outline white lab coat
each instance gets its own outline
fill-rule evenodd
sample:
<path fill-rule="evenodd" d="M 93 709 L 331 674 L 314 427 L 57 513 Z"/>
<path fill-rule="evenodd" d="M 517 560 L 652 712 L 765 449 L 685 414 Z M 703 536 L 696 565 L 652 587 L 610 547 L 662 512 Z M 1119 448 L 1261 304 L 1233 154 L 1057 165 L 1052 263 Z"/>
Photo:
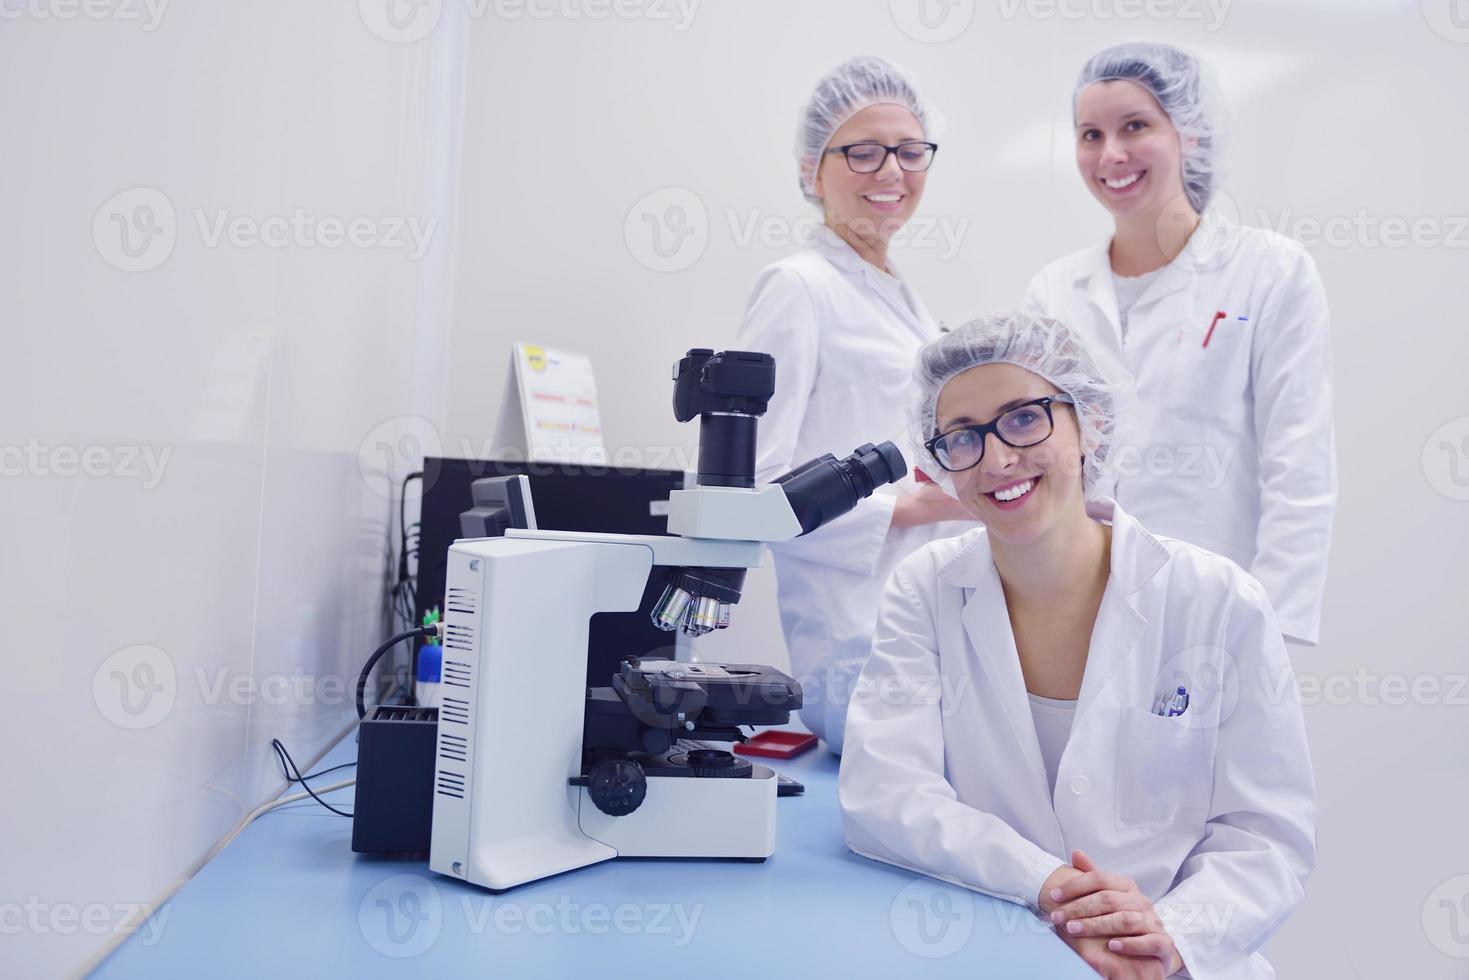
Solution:
<path fill-rule="evenodd" d="M 1029 284 L 1026 309 L 1062 318 L 1099 351 L 1126 368 L 1137 382 L 1138 410 L 1132 426 L 1118 435 L 1120 476 L 1112 494 L 1150 530 L 1191 542 L 1235 560 L 1263 583 L 1287 637 L 1306 643 L 1317 643 L 1337 487 L 1333 430 L 1328 309 L 1313 260 L 1297 242 L 1259 229 L 1233 225 L 1210 212 L 1180 256 L 1162 271 L 1132 307 L 1124 340 L 1106 244 L 1047 265 Z M 1224 312 L 1205 348 L 1203 341 L 1218 312 Z"/>
<path fill-rule="evenodd" d="M 756 481 L 769 482 L 805 461 L 829 452 L 842 459 L 862 444 L 893 440 L 906 455 L 905 408 L 910 375 L 919 346 L 938 336 L 938 327 L 907 284 L 867 263 L 835 233 L 823 226 L 812 247 L 765 268 L 755 284 L 739 334 L 739 348 L 771 354 L 776 360 L 776 390 L 758 430 Z M 899 485 L 881 488 L 846 515 L 808 535 L 770 546 L 777 576 L 778 604 L 793 671 L 804 690 L 803 721 L 835 752 L 841 752 L 846 701 L 870 649 L 883 582 L 898 560 L 937 536 L 955 535 L 973 526 L 970 521 L 897 529 L 889 527 L 898 495 L 915 489 L 911 474 Z"/>
<path fill-rule="evenodd" d="M 1258 582 L 1232 562 L 1183 542 L 1155 536 L 1109 500 L 1088 507 L 1095 518 L 1113 520 L 1110 574 L 1095 623 L 1073 725 L 1051 793 L 1029 706 L 1001 584 L 983 528 L 928 546 L 902 562 L 887 584 L 873 650 L 849 709 L 839 793 L 847 842 L 855 852 L 1034 908 L 1045 879 L 1081 848 L 1103 869 L 1130 876 L 1155 905 L 1193 978 L 1272 978 L 1275 972 L 1257 951 L 1303 896 L 1303 881 L 1314 864 L 1315 791 L 1303 720 L 1290 661 L 1268 600 Z M 1173 719 L 1151 713 L 1155 697 L 1180 685 L 1190 689 L 1190 709 Z"/>

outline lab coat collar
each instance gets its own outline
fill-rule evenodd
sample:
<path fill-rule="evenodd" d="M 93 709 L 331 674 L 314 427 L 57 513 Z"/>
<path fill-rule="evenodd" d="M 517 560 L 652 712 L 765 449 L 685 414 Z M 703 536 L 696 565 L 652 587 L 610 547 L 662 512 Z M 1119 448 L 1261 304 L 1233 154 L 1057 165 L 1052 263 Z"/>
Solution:
<path fill-rule="evenodd" d="M 861 277 L 865 285 L 881 298 L 922 341 L 928 341 L 934 332 L 929 314 L 902 278 L 891 258 L 887 262 L 890 273 L 879 269 L 863 258 L 835 231 L 823 224 L 819 228 L 811 247 L 839 270 Z"/>
<path fill-rule="evenodd" d="M 1044 763 L 1029 706 L 1023 674 L 1003 590 L 985 531 L 979 529 L 967 535 L 957 553 L 938 569 L 940 579 L 971 591 L 961 613 L 962 623 L 994 699 L 1000 705 L 1026 767 L 1034 776 L 1031 789 L 1054 809 L 1055 794 L 1047 785 Z M 1076 732 L 1108 686 L 1119 664 L 1126 662 L 1148 623 L 1137 607 L 1136 593 L 1166 563 L 1169 554 L 1163 544 L 1109 498 L 1087 505 L 1090 517 L 1112 523 L 1111 569 L 1093 631 L 1072 728 Z M 1069 743 L 1062 757 L 1062 764 L 1075 751 Z"/>
<path fill-rule="evenodd" d="M 858 273 L 872 284 L 885 283 L 900 284 L 902 280 L 891 258 L 886 262 L 890 273 L 879 269 L 856 252 L 848 242 L 824 223 L 819 230 L 813 246 L 834 265 L 844 271 Z"/>
<path fill-rule="evenodd" d="M 1191 287 L 1201 273 L 1216 268 L 1233 254 L 1240 239 L 1240 228 L 1216 207 L 1210 207 L 1202 214 L 1200 222 L 1181 253 L 1160 272 L 1133 305 L 1136 310 Z M 1107 320 L 1120 335 L 1120 317 L 1110 259 L 1111 238 L 1105 244 L 1086 251 L 1077 266 L 1076 283 L 1085 286 L 1088 300 Z"/>
<path fill-rule="evenodd" d="M 1111 523 L 1113 530 L 1110 552 L 1111 562 L 1109 584 L 1115 583 L 1124 596 L 1134 594 L 1161 569 L 1168 559 L 1167 548 L 1134 518 L 1129 515 L 1110 497 L 1086 504 L 1087 514 L 1095 520 Z M 960 547 L 938 568 L 938 575 L 944 581 L 957 587 L 979 589 L 987 584 L 998 590 L 1000 585 L 986 531 L 977 528 L 960 539 Z"/>
<path fill-rule="evenodd" d="M 1077 284 L 1085 284 L 1087 300 L 1101 313 L 1114 331 L 1120 333 L 1120 316 L 1109 258 L 1110 240 L 1105 244 L 1088 250 L 1078 267 Z"/>

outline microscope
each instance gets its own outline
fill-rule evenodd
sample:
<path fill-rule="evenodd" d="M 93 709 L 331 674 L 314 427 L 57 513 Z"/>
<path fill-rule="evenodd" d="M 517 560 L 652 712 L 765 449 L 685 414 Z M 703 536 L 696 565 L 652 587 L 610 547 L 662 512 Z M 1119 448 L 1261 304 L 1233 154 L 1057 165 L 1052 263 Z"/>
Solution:
<path fill-rule="evenodd" d="M 707 744 L 743 742 L 745 727 L 783 724 L 803 704 L 799 683 L 779 671 L 759 665 L 628 657 L 608 687 L 585 687 L 590 617 L 599 613 L 636 611 L 653 575 L 667 583 L 651 615 L 657 627 L 690 638 L 729 627 L 747 569 L 760 565 L 763 543 L 790 540 L 841 516 L 876 489 L 906 475 L 906 464 L 894 444 L 863 445 L 844 460 L 825 454 L 764 485 L 754 483 L 757 424 L 775 390 L 775 359 L 764 353 L 692 349 L 674 365 L 674 414 L 681 423 L 700 418 L 697 483 L 670 494 L 667 536 L 538 530 L 525 476 L 477 481 L 475 508 L 460 518 L 465 534 L 449 550 L 445 600 L 441 702 L 436 744 L 430 866 L 433 871 L 498 891 L 620 856 L 765 859 L 774 852 L 777 778 L 773 770 Z"/>

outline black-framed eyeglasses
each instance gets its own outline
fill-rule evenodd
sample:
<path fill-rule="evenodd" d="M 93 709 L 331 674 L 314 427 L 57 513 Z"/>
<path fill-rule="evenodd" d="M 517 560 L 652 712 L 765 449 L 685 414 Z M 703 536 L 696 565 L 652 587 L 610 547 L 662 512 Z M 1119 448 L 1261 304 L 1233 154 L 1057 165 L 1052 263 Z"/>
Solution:
<path fill-rule="evenodd" d="M 924 443 L 925 447 L 943 469 L 949 472 L 961 472 L 978 465 L 984 456 L 986 436 L 992 432 L 1003 444 L 1020 449 L 1035 446 L 1049 438 L 1054 429 L 1052 407 L 1054 403 L 1074 405 L 1074 400 L 1065 393 L 1038 398 L 1013 407 L 987 423 L 963 426 L 937 436 Z"/>
<path fill-rule="evenodd" d="M 907 172 L 922 172 L 928 170 L 938 147 L 934 142 L 910 141 L 893 146 L 887 146 L 874 141 L 865 141 L 827 149 L 826 154 L 843 154 L 851 172 L 863 174 L 877 172 L 884 166 L 889 155 L 895 156 L 901 169 Z"/>

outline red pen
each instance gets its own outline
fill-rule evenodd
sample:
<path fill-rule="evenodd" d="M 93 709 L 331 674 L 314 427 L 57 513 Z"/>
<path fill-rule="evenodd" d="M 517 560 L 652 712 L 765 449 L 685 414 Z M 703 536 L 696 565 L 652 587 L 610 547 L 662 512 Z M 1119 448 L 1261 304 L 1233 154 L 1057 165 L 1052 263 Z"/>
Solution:
<path fill-rule="evenodd" d="M 1227 315 L 1224 311 L 1217 311 L 1203 341 L 1202 347 L 1207 348 L 1217 323 Z"/>

